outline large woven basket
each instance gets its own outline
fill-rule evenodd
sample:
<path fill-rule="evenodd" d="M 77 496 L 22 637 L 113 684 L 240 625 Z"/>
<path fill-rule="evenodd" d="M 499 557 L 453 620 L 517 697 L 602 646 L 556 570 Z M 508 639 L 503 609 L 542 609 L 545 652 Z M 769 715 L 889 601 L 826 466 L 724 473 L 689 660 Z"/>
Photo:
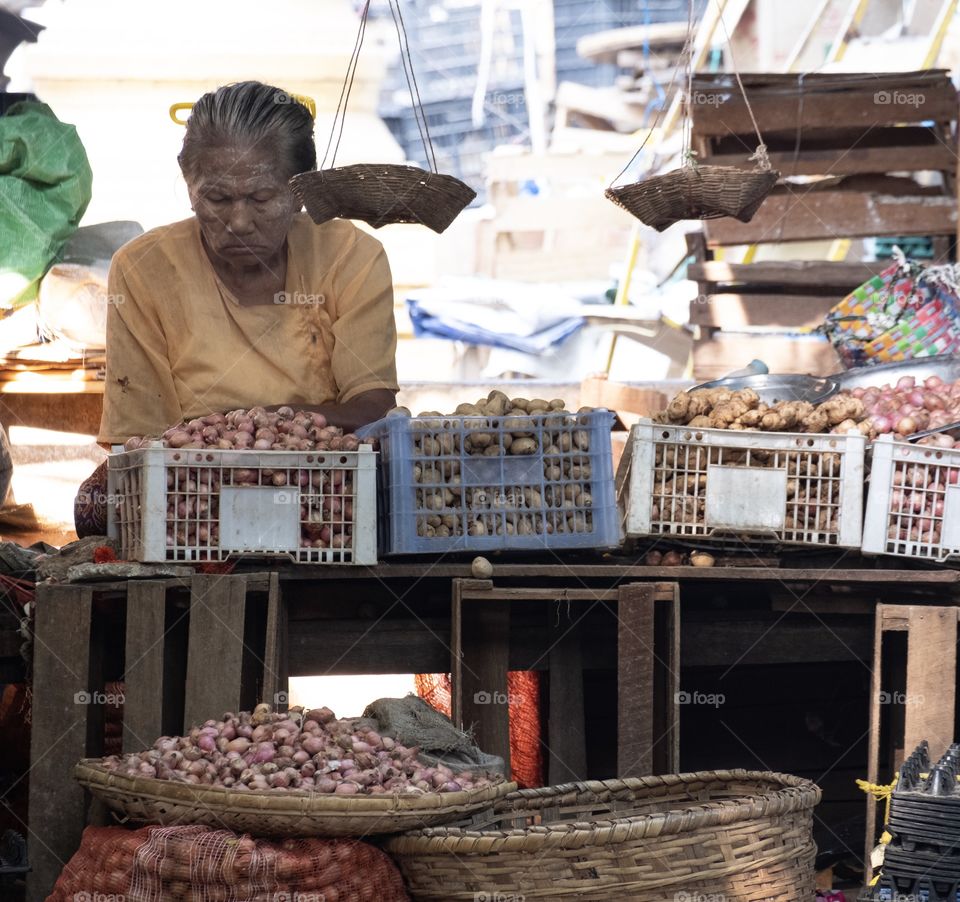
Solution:
<path fill-rule="evenodd" d="M 744 170 L 739 168 L 707 165 L 690 165 L 628 185 L 608 188 L 605 192 L 606 197 L 629 212 L 643 223 L 660 231 L 679 221 L 695 219 L 708 219 L 729 216 L 743 222 L 749 222 L 778 181 L 781 173 L 771 170 Z"/>
<path fill-rule="evenodd" d="M 420 223 L 441 234 L 477 195 L 469 186 L 452 176 L 433 172 L 412 166 L 389 164 L 356 164 L 347 166 L 317 170 L 296 175 L 289 181 L 292 190 L 316 224 L 335 218 L 358 219 L 376 228 L 395 223 Z"/>
<path fill-rule="evenodd" d="M 497 802 L 493 815 L 478 816 L 472 823 L 426 829 L 391 838 L 385 846 L 403 872 L 413 899 L 441 902 L 495 898 L 657 901 L 704 897 L 736 902 L 793 902 L 813 898 L 815 846 L 812 839 L 812 814 L 821 792 L 812 782 L 788 775 L 736 770 L 569 784 L 514 792 Z"/>
<path fill-rule="evenodd" d="M 74 778 L 111 809 L 138 823 L 169 825 L 199 824 L 262 836 L 305 837 L 355 837 L 394 833 L 451 822 L 492 807 L 494 801 L 517 789 L 514 782 L 474 790 L 450 793 L 430 793 L 414 797 L 398 796 L 340 796 L 299 791 L 237 792 L 221 787 L 191 785 L 146 777 L 130 777 L 109 772 L 95 759 L 84 759 L 75 768 Z"/>

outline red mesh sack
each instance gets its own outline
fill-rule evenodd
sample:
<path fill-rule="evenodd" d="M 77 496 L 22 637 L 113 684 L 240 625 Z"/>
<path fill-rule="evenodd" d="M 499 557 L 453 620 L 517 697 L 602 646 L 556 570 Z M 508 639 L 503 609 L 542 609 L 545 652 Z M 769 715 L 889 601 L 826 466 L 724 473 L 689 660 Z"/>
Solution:
<path fill-rule="evenodd" d="M 299 839 L 274 842 L 201 826 L 151 827 L 133 831 L 117 827 L 85 829 L 80 847 L 61 874 L 47 902 L 68 902 L 110 894 L 131 902 L 285 902 L 409 902 L 399 871 L 381 850 L 356 840 Z"/>
<path fill-rule="evenodd" d="M 541 724 L 539 704 L 540 674 L 535 671 L 508 672 L 509 726 L 512 778 L 522 789 L 543 786 L 543 764 L 541 738 Z M 429 704 L 449 717 L 451 716 L 451 683 L 449 674 L 416 674 L 415 679 L 416 693 Z"/>

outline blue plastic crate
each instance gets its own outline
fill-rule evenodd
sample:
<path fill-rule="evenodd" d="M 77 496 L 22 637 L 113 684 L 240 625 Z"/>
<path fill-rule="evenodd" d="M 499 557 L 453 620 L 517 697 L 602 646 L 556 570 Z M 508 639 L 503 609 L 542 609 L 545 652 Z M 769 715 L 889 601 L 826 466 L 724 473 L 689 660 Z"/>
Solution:
<path fill-rule="evenodd" d="M 606 410 L 587 413 L 504 416 L 388 417 L 358 431 L 359 436 L 378 439 L 381 453 L 382 501 L 381 541 L 383 554 L 409 554 L 505 550 L 605 549 L 620 546 L 620 528 L 614 489 L 610 432 L 614 417 Z M 532 453 L 518 455 L 503 447 L 515 433 L 522 433 L 536 442 Z"/>

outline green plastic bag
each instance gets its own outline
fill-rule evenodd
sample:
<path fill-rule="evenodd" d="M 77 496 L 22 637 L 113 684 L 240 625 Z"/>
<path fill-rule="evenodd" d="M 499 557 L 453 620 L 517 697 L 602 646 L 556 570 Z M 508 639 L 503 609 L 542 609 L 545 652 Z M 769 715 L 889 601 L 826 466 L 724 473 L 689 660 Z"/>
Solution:
<path fill-rule="evenodd" d="M 60 122 L 47 105 L 34 102 L 14 104 L 0 120 L 0 309 L 21 306 L 35 299 L 41 278 L 55 259 L 65 241 L 74 233 L 92 196 L 92 172 L 86 153 L 74 126 Z"/>

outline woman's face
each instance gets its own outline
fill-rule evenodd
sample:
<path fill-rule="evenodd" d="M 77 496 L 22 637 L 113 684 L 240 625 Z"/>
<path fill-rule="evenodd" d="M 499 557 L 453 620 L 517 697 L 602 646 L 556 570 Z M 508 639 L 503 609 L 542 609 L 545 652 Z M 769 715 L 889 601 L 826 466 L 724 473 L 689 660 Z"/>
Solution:
<path fill-rule="evenodd" d="M 198 220 L 203 238 L 210 252 L 221 261 L 236 266 L 270 265 L 282 248 L 293 217 L 299 206 L 288 186 L 284 167 L 271 149 L 236 146 L 216 146 L 204 150 L 198 155 L 196 168 L 186 180 L 191 203 Z"/>

